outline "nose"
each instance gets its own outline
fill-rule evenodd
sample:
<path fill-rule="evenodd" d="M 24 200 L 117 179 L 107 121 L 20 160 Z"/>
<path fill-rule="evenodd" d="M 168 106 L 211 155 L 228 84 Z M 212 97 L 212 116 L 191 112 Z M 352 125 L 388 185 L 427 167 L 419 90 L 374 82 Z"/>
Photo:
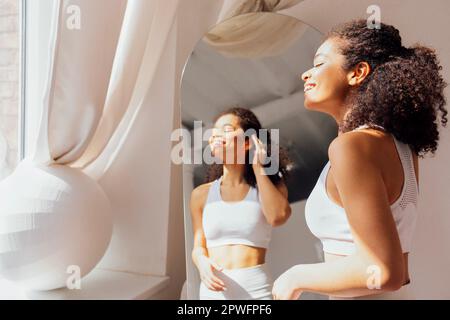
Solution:
<path fill-rule="evenodd" d="M 306 71 L 301 75 L 301 79 L 305 82 L 312 77 L 311 76 L 310 70 L 308 70 Z"/>

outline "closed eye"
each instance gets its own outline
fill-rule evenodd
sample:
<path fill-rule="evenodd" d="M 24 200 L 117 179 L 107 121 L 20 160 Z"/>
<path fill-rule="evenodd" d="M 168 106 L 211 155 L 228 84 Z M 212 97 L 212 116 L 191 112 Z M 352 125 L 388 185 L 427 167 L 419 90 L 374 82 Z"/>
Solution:
<path fill-rule="evenodd" d="M 314 66 L 316 68 L 324 64 L 325 63 L 320 63 Z"/>

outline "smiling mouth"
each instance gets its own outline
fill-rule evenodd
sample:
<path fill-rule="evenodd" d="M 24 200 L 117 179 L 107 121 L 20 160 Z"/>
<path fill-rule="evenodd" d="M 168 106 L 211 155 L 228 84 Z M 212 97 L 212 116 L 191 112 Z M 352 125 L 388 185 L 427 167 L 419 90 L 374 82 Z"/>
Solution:
<path fill-rule="evenodd" d="M 215 148 L 220 148 L 224 146 L 225 145 L 225 141 L 221 140 L 216 140 L 212 143 L 212 147 Z"/>
<path fill-rule="evenodd" d="M 304 92 L 310 91 L 312 89 L 316 86 L 316 84 L 312 84 L 312 83 L 310 84 L 306 84 L 304 87 Z"/>

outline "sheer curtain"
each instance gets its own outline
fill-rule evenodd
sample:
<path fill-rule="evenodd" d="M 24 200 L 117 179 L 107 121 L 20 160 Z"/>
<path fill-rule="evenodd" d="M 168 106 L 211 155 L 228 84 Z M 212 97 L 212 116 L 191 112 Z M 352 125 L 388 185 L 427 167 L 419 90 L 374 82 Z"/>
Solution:
<path fill-rule="evenodd" d="M 223 5 L 219 19 L 223 22 L 208 32 L 203 40 L 217 51 L 228 57 L 249 58 L 261 58 L 265 57 L 276 56 L 282 53 L 300 38 L 306 29 L 306 25 L 294 18 L 282 15 L 274 15 L 268 13 L 276 13 L 282 10 L 291 8 L 303 0 L 226 0 Z"/>

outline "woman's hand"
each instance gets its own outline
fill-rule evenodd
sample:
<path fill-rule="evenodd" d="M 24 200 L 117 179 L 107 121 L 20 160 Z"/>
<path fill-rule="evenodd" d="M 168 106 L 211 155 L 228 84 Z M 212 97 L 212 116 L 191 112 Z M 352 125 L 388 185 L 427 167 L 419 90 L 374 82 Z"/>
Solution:
<path fill-rule="evenodd" d="M 197 258 L 197 265 L 200 275 L 201 280 L 205 285 L 209 289 L 213 291 L 225 291 L 226 289 L 224 282 L 214 274 L 214 271 L 221 271 L 223 268 L 206 256 L 202 255 Z"/>
<path fill-rule="evenodd" d="M 266 147 L 254 134 L 252 136 L 252 143 L 255 148 L 253 158 L 252 165 L 256 180 L 263 213 L 268 223 L 272 226 L 279 226 L 286 222 L 291 214 L 291 210 L 288 199 L 288 190 L 283 180 L 276 184 L 273 183 L 267 173 L 264 166 L 266 164 L 268 155 Z"/>
<path fill-rule="evenodd" d="M 257 138 L 256 134 L 252 134 L 252 143 L 255 149 L 254 152 L 252 163 L 253 169 L 256 170 L 261 169 L 265 163 L 267 157 L 267 153 L 266 146 Z"/>
<path fill-rule="evenodd" d="M 273 286 L 272 293 L 274 300 L 297 300 L 300 296 L 302 292 L 301 290 L 295 287 L 296 278 L 295 273 L 296 265 L 285 272 L 275 281 Z"/>

